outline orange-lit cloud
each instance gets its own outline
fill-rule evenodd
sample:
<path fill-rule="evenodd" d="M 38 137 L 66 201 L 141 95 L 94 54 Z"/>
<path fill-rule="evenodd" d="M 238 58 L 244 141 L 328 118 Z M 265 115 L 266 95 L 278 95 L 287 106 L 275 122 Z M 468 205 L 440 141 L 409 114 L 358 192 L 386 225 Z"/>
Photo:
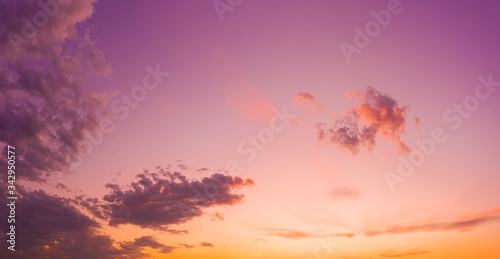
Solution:
<path fill-rule="evenodd" d="M 292 100 L 293 103 L 296 103 L 306 110 L 321 110 L 325 108 L 325 106 L 320 104 L 310 93 L 306 92 L 301 92 L 299 93 L 294 95 L 293 99 Z"/>
<path fill-rule="evenodd" d="M 414 125 L 416 126 L 420 126 L 421 122 L 421 121 L 420 117 L 416 116 L 414 118 Z"/>
<path fill-rule="evenodd" d="M 344 115 L 336 119 L 331 127 L 324 123 L 319 123 L 315 125 L 318 136 L 318 140 L 333 144 L 356 155 L 363 146 L 370 152 L 375 146 L 377 134 L 390 141 L 396 145 L 399 151 L 403 153 L 409 153 L 410 149 L 401 139 L 401 135 L 405 134 L 406 114 L 408 106 L 399 107 L 397 101 L 390 96 L 382 93 L 372 87 L 369 87 L 363 92 L 356 91 L 345 94 L 352 99 L 360 100 L 358 107 L 346 110 Z"/>
<path fill-rule="evenodd" d="M 219 220 L 223 221 L 225 220 L 224 215 L 224 214 L 217 212 L 214 213 L 210 215 L 210 220 L 213 221 Z"/>
<path fill-rule="evenodd" d="M 318 236 L 305 232 L 304 232 L 289 230 L 291 231 L 274 232 L 268 233 L 265 235 L 273 236 L 277 236 L 289 239 L 294 239 L 311 238 L 316 237 Z"/>
<path fill-rule="evenodd" d="M 380 256 L 385 257 L 404 257 L 409 256 L 426 254 L 430 253 L 430 251 L 417 248 L 418 249 L 412 249 L 405 252 L 396 252 L 393 250 L 389 250 L 381 253 Z"/>
<path fill-rule="evenodd" d="M 314 234 L 306 232 L 288 229 L 273 228 L 269 228 L 267 229 L 262 229 L 266 232 L 265 234 L 269 236 L 276 236 L 289 239 L 294 239 L 315 238 L 323 238 L 335 236 L 340 237 L 346 237 L 350 238 L 354 236 L 355 235 L 351 233 L 347 233 L 325 234 Z"/>

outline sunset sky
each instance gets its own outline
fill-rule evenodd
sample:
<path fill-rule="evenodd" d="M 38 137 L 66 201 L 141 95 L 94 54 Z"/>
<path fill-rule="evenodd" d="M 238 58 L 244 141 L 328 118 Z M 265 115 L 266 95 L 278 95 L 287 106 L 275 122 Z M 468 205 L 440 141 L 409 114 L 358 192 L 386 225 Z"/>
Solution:
<path fill-rule="evenodd" d="M 266 258 L 274 259 L 465 258 L 500 259 L 500 163 L 500 116 L 500 21 L 498 1 L 367 0 L 311 1 L 218 0 L 212 1 L 23 0 L 0 2 L 0 196 L 7 204 L 7 145 L 16 147 L 16 251 L 8 250 L 9 206 L 0 206 L 1 258 Z"/>

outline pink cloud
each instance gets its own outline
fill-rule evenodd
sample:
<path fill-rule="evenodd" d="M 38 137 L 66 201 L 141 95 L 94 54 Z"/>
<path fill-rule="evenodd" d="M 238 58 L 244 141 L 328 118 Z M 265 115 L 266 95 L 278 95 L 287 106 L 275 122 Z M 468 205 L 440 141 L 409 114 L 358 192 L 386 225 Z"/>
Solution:
<path fill-rule="evenodd" d="M 301 92 L 299 93 L 294 95 L 292 102 L 297 104 L 301 106 L 303 109 L 308 110 L 321 110 L 325 108 L 325 106 L 320 104 L 310 93 L 306 92 Z"/>
<path fill-rule="evenodd" d="M 271 119 L 274 115 L 273 111 L 273 107 L 255 88 L 249 87 L 245 87 L 237 90 L 238 91 L 231 92 L 227 94 L 227 102 L 231 105 L 238 111 L 240 115 L 252 120 L 258 120 L 262 118 Z"/>

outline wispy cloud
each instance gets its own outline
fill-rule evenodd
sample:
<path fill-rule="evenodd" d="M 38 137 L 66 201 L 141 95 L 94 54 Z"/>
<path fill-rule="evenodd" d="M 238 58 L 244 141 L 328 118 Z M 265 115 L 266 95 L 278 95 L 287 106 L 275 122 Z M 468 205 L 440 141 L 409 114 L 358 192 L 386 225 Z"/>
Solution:
<path fill-rule="evenodd" d="M 330 199 L 333 201 L 352 200 L 358 199 L 361 197 L 362 193 L 359 191 L 355 189 L 347 187 L 338 187 L 340 188 L 335 188 L 330 191 Z"/>
<path fill-rule="evenodd" d="M 421 122 L 421 118 L 417 116 L 415 116 L 414 119 L 414 125 L 416 126 L 420 126 Z"/>
<path fill-rule="evenodd" d="M 443 231 L 451 231 L 456 230 L 458 231 L 469 230 L 477 226 L 496 220 L 500 219 L 500 210 L 495 210 L 495 211 L 486 213 L 486 214 L 480 216 L 465 220 L 453 221 L 449 222 L 437 223 L 432 223 L 419 225 L 403 226 L 394 227 L 383 230 L 375 231 L 369 231 L 365 232 L 365 236 L 373 236 L 385 234 L 398 234 L 418 232 Z"/>
<path fill-rule="evenodd" d="M 207 242 L 201 242 L 200 245 L 202 247 L 213 247 L 215 246 L 211 243 Z"/>
<path fill-rule="evenodd" d="M 192 245 L 181 243 L 179 243 L 179 245 L 185 248 L 189 248 L 188 249 L 195 247 Z"/>
<path fill-rule="evenodd" d="M 301 92 L 299 93 L 294 95 L 292 102 L 297 104 L 301 106 L 303 109 L 308 110 L 322 110 L 326 107 L 325 106 L 320 104 L 314 97 L 313 95 L 307 92 Z"/>
<path fill-rule="evenodd" d="M 317 238 L 334 237 L 332 236 L 341 237 L 346 237 L 350 238 L 354 236 L 354 234 L 350 233 L 346 233 L 324 234 L 314 234 L 307 232 L 299 231 L 291 229 L 271 228 L 265 228 L 260 230 L 266 231 L 265 232 L 265 234 L 269 236 L 276 236 L 288 239 L 298 239 L 313 238 Z"/>
<path fill-rule="evenodd" d="M 384 252 L 381 253 L 380 256 L 385 257 L 403 257 L 417 255 L 427 254 L 431 252 L 432 251 L 425 250 L 418 248 L 414 249 L 413 249 L 403 252 L 397 252 L 394 250 L 388 250 Z"/>
<path fill-rule="evenodd" d="M 227 102 L 235 108 L 240 114 L 249 119 L 254 120 L 258 120 L 264 118 L 268 119 L 274 117 L 273 107 L 269 101 L 254 87 L 246 84 L 244 86 L 240 86 L 231 92 L 227 93 Z"/>
<path fill-rule="evenodd" d="M 443 231 L 458 231 L 460 232 L 469 231 L 478 226 L 496 220 L 500 219 L 500 209 L 485 213 L 484 213 L 479 216 L 468 219 L 442 223 L 433 223 L 418 225 L 400 226 L 387 228 L 387 229 L 371 231 L 364 231 L 360 234 L 368 237 L 389 234 L 400 234 L 420 232 Z M 260 228 L 259 230 L 263 231 L 265 235 L 274 236 L 290 239 L 324 238 L 327 237 L 343 237 L 352 238 L 361 233 L 359 232 L 350 232 L 319 234 L 315 234 L 308 232 L 293 229 L 275 228 Z"/>

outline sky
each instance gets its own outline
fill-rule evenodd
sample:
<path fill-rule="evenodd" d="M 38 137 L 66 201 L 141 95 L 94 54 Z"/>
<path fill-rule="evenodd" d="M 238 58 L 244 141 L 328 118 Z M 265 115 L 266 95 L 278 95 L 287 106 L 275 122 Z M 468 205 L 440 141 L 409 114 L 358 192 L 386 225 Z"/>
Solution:
<path fill-rule="evenodd" d="M 0 207 L 0 258 L 291 258 L 335 259 L 402 258 L 499 258 L 498 235 L 500 228 L 499 152 L 500 66 L 500 3 L 496 1 L 456 1 L 406 0 L 280 1 L 246 0 L 172 1 L 21 0 L 0 2 L 0 148 L 0 197 L 7 206 Z"/>

